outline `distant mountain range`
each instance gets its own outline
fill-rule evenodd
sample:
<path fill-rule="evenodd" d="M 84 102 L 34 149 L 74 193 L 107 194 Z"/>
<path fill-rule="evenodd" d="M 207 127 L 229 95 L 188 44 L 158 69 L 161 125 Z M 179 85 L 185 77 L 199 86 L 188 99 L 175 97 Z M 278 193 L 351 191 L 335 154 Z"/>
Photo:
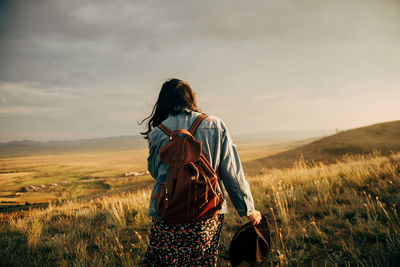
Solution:
<path fill-rule="evenodd" d="M 333 162 L 340 158 L 345 154 L 366 154 L 371 153 L 375 150 L 379 151 L 383 154 L 388 154 L 392 151 L 400 151 L 400 121 L 392 121 L 344 131 L 342 131 L 330 136 L 322 138 L 310 143 L 284 152 L 258 159 L 249 161 L 243 163 L 246 172 L 250 173 L 263 168 L 279 168 L 292 167 L 294 162 L 302 157 L 307 161 L 324 162 Z"/>
<path fill-rule="evenodd" d="M 120 150 L 124 150 L 144 148 L 147 147 L 147 142 L 140 136 L 126 135 L 122 136 L 101 138 L 86 139 L 59 141 L 49 141 L 45 142 L 29 140 L 13 141 L 4 143 L 0 143 L 0 156 L 12 156 L 29 155 L 47 153 L 82 151 Z"/>
<path fill-rule="evenodd" d="M 30 155 L 48 153 L 88 151 L 115 150 L 122 150 L 146 148 L 148 143 L 141 136 L 127 135 L 123 136 L 75 140 L 53 141 L 45 141 L 47 142 L 28 140 L 23 140 L 0 143 L 0 157 L 12 156 Z M 269 143 L 291 141 L 319 137 L 334 132 L 331 130 L 311 130 L 307 131 L 276 131 L 255 133 L 245 134 L 233 135 L 233 139 L 235 143 L 246 143 L 269 142 Z"/>

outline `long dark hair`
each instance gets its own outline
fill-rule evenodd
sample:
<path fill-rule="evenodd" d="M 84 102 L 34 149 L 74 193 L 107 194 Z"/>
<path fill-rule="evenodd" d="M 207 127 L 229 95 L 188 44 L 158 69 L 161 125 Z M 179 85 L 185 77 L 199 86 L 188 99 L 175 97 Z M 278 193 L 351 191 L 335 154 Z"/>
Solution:
<path fill-rule="evenodd" d="M 197 107 L 197 102 L 196 97 L 190 85 L 185 81 L 173 78 L 166 81 L 162 86 L 157 100 L 150 115 L 141 121 L 139 124 L 140 126 L 144 121 L 148 120 L 147 125 L 147 131 L 141 133 L 145 139 L 148 139 L 148 136 L 151 131 L 153 127 L 156 127 L 164 120 L 170 115 L 175 115 L 184 109 L 188 109 L 192 111 L 199 111 Z"/>

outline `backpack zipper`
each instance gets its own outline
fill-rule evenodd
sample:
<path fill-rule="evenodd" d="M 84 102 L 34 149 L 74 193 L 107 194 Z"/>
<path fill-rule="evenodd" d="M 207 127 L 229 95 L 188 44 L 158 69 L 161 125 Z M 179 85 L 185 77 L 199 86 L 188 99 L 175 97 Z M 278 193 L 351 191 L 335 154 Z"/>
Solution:
<path fill-rule="evenodd" d="M 168 191 L 165 181 L 164 183 L 160 183 L 164 186 L 165 190 L 164 203 L 164 209 L 168 209 Z"/>

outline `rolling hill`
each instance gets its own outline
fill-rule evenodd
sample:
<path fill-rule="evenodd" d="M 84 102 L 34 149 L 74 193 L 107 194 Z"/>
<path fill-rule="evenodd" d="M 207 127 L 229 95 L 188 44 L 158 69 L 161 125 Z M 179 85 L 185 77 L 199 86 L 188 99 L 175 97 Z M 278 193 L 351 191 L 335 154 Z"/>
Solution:
<path fill-rule="evenodd" d="M 232 134 L 232 138 L 235 143 L 243 144 L 254 143 L 273 143 L 273 144 L 289 142 L 308 139 L 313 138 L 331 135 L 335 131 L 332 129 L 316 129 L 314 130 L 304 130 L 282 131 L 273 131 L 257 132 L 237 134 Z"/>
<path fill-rule="evenodd" d="M 243 163 L 245 171 L 249 173 L 253 173 L 257 170 L 264 168 L 284 168 L 293 166 L 294 162 L 302 157 L 307 161 L 314 162 L 333 162 L 340 158 L 346 154 L 366 154 L 371 153 L 376 150 L 384 154 L 388 154 L 392 151 L 400 151 L 400 121 L 392 121 L 339 132 L 331 136 L 325 137 L 310 143 L 290 150 L 273 155 L 249 161 Z"/>

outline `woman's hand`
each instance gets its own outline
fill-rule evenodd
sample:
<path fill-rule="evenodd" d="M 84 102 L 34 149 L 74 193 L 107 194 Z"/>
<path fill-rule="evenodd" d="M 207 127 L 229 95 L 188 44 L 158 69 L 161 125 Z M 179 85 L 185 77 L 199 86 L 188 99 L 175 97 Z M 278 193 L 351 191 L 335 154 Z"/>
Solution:
<path fill-rule="evenodd" d="M 251 221 L 253 225 L 256 225 L 260 223 L 262 217 L 261 216 L 260 212 L 256 210 L 253 213 L 247 216 L 246 217 Z"/>

